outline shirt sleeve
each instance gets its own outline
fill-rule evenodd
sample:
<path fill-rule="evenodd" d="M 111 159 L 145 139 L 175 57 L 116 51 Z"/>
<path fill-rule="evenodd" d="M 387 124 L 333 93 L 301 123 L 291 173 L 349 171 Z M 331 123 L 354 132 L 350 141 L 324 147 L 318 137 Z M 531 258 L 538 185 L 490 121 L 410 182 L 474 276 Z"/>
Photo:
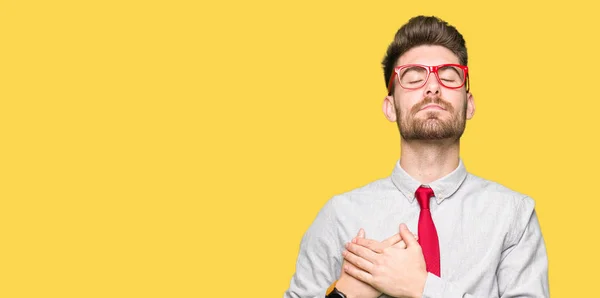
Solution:
<path fill-rule="evenodd" d="M 315 219 L 302 238 L 296 264 L 296 270 L 291 280 L 290 285 L 284 294 L 284 298 L 321 298 L 325 297 L 327 289 L 339 276 L 341 272 L 341 251 L 338 242 L 338 221 L 332 199 L 326 203 L 324 207 L 320 210 Z"/>
<path fill-rule="evenodd" d="M 518 212 L 519 216 L 515 220 L 514 238 L 513 243 L 502 252 L 501 261 L 497 271 L 500 296 L 504 298 L 513 297 L 549 297 L 548 268 L 548 262 L 545 244 L 537 216 L 534 207 L 534 202 L 531 198 L 525 197 L 521 202 Z"/>
<path fill-rule="evenodd" d="M 516 216 L 509 226 L 508 243 L 507 247 L 503 250 L 500 263 L 497 270 L 497 277 L 499 293 L 499 297 L 503 298 L 524 297 L 549 297 L 548 272 L 548 263 L 545 245 L 534 207 L 534 201 L 529 198 L 524 198 L 516 209 Z M 432 274 L 428 274 L 422 298 L 471 298 L 478 297 L 468 293 L 457 285 Z"/>

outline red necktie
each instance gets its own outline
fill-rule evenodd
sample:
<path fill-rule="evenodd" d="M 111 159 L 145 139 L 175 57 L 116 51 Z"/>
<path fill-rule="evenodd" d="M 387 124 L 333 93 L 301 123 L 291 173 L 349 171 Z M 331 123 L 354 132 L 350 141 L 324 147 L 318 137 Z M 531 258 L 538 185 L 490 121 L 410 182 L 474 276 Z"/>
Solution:
<path fill-rule="evenodd" d="M 432 189 L 420 186 L 417 190 L 415 195 L 421 208 L 418 225 L 418 242 L 420 243 L 424 257 L 427 271 L 440 277 L 440 254 L 438 236 L 431 214 L 429 206 L 430 199 L 434 194 Z"/>

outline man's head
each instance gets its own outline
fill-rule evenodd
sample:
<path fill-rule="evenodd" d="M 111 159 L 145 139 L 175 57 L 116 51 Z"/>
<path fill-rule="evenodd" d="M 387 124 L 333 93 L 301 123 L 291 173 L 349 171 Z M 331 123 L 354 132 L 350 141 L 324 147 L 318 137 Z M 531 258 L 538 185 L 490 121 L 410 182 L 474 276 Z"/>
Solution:
<path fill-rule="evenodd" d="M 456 29 L 438 18 L 421 16 L 413 18 L 398 30 L 393 41 L 389 46 L 383 62 L 384 74 L 389 93 L 384 100 L 383 112 L 389 120 L 397 122 L 403 140 L 436 140 L 445 139 L 458 140 L 464 131 L 466 119 L 471 119 L 474 112 L 474 105 L 472 96 L 468 89 L 467 51 L 463 37 Z"/>

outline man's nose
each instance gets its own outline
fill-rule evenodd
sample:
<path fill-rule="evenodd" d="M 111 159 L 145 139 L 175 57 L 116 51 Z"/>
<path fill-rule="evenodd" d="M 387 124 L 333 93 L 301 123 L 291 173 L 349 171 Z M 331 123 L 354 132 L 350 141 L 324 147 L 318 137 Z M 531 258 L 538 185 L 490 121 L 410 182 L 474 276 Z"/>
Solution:
<path fill-rule="evenodd" d="M 441 89 L 441 87 L 439 83 L 435 74 L 436 73 L 431 73 L 429 76 L 427 81 L 425 85 L 425 89 L 424 91 L 426 96 L 440 95 Z"/>

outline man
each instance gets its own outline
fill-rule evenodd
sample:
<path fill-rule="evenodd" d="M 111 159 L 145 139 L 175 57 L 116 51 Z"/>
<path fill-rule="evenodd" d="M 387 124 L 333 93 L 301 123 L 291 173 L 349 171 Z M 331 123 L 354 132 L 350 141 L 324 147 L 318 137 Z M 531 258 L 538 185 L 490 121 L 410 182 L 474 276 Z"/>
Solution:
<path fill-rule="evenodd" d="M 545 245 L 531 198 L 503 186 L 468 173 L 459 154 L 459 144 L 467 120 L 472 118 L 475 110 L 474 99 L 469 89 L 466 46 L 463 37 L 454 27 L 435 17 L 418 16 L 412 19 L 398 30 L 383 60 L 384 72 L 388 93 L 383 102 L 383 111 L 388 121 L 397 122 L 401 138 L 400 158 L 389 177 L 334 197 L 326 203 L 302 239 L 295 272 L 284 298 L 307 297 L 400 297 L 549 297 L 548 264 Z"/>

